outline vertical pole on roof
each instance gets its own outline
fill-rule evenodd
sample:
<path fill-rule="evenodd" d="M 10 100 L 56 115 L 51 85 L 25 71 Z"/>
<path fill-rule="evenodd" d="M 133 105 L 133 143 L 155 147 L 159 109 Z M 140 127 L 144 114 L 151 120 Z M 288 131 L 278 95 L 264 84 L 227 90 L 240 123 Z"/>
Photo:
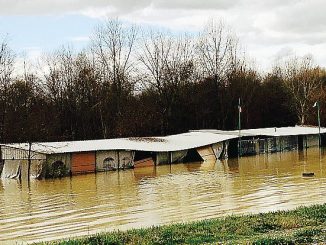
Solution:
<path fill-rule="evenodd" d="M 320 105 L 319 101 L 316 101 L 313 107 L 317 107 L 318 122 L 319 136 L 319 148 L 321 145 L 321 138 L 320 123 Z"/>
<path fill-rule="evenodd" d="M 318 121 L 319 133 L 319 147 L 321 147 L 321 133 L 320 118 L 320 104 L 321 103 L 317 102 L 318 117 Z"/>
<path fill-rule="evenodd" d="M 239 96 L 238 107 L 238 122 L 239 138 L 239 145 L 238 143 L 239 149 L 238 153 L 241 157 L 242 152 L 241 154 L 241 114 L 242 110 L 241 105 L 241 100 Z"/>

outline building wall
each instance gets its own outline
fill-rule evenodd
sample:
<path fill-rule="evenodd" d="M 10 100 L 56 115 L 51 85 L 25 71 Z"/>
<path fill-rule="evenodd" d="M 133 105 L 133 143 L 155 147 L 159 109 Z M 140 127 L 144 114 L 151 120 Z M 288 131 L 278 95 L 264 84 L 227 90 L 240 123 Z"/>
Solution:
<path fill-rule="evenodd" d="M 239 150 L 240 155 L 251 155 L 269 153 L 285 151 L 298 149 L 298 136 L 281 136 L 279 137 L 273 137 L 263 138 L 242 140 L 238 147 L 242 146 Z"/>
<path fill-rule="evenodd" d="M 71 170 L 71 154 L 69 153 L 64 153 L 60 154 L 55 154 L 47 155 L 47 159 L 46 160 L 47 164 L 52 164 L 58 161 L 59 161 L 63 162 L 67 169 Z"/>
<path fill-rule="evenodd" d="M 87 173 L 94 173 L 96 169 L 96 159 L 95 152 L 77 152 L 71 154 L 71 174 L 73 175 Z"/>
<path fill-rule="evenodd" d="M 216 159 L 219 159 L 221 156 L 223 149 L 223 142 L 219 142 L 221 143 L 216 143 L 212 145 L 212 148 L 215 155 Z"/>
<path fill-rule="evenodd" d="M 134 168 L 139 168 L 146 167 L 155 166 L 155 165 L 154 161 L 152 157 L 147 157 L 149 158 L 145 158 L 140 160 L 134 161 Z"/>
<path fill-rule="evenodd" d="M 197 151 L 204 161 L 216 161 L 217 159 L 213 149 L 212 146 L 207 146 L 198 148 L 197 147 Z"/>
<path fill-rule="evenodd" d="M 221 142 L 223 149 L 222 147 L 222 151 L 220 155 L 219 159 L 227 159 L 229 156 L 229 142 L 231 141 L 227 140 L 222 142 Z"/>
<path fill-rule="evenodd" d="M 312 147 L 319 146 L 319 135 L 307 135 L 306 139 L 307 145 L 307 147 Z"/>
<path fill-rule="evenodd" d="M 2 179 L 3 178 L 11 178 L 15 179 L 19 178 L 24 179 L 28 179 L 28 160 L 24 159 L 20 160 L 5 160 L 3 170 L 1 174 Z M 31 160 L 30 171 L 30 178 L 38 178 L 42 177 L 43 168 L 45 164 L 45 160 L 39 159 L 33 159 Z"/>
<path fill-rule="evenodd" d="M 188 152 L 188 150 L 183 150 L 181 151 L 177 151 L 171 152 L 171 155 L 172 163 L 179 163 L 183 162 L 183 160 L 186 156 Z"/>
<path fill-rule="evenodd" d="M 238 145 L 238 155 L 243 156 L 247 155 L 251 155 L 258 154 L 257 151 L 257 150 L 259 147 L 259 140 L 257 139 L 252 138 L 250 139 L 243 139 L 239 140 Z M 264 140 L 266 146 L 266 148 L 268 144 Z"/>
<path fill-rule="evenodd" d="M 7 160 L 5 159 L 15 160 L 28 159 L 28 154 L 29 154 L 27 150 L 13 148 L 11 147 L 3 146 L 1 147 L 2 159 Z M 46 159 L 46 155 L 44 154 L 39 153 L 31 151 L 30 158 L 33 159 Z"/>
<path fill-rule="evenodd" d="M 157 152 L 156 155 L 156 165 L 160 165 L 169 164 L 171 161 L 171 156 L 169 152 Z"/>
<path fill-rule="evenodd" d="M 157 152 L 156 155 L 156 165 L 161 165 L 173 163 L 180 163 L 184 161 L 182 160 L 186 157 L 188 150 L 180 150 L 182 151 L 164 152 Z"/>
<path fill-rule="evenodd" d="M 21 175 L 20 160 L 5 160 L 4 163 L 3 169 L 1 174 L 1 178 L 9 178 L 16 179 L 20 178 Z"/>
<path fill-rule="evenodd" d="M 55 154 L 47 155 L 46 163 L 44 167 L 43 174 L 44 177 L 49 178 L 53 178 L 67 176 L 71 174 L 71 153 L 62 153 L 58 154 Z M 60 162 L 61 163 L 63 164 L 61 166 Z"/>
<path fill-rule="evenodd" d="M 298 149 L 298 138 L 295 134 L 295 136 L 287 136 L 277 137 L 279 138 L 278 143 L 278 151 L 288 151 Z"/>
<path fill-rule="evenodd" d="M 96 154 L 96 170 L 99 171 L 104 171 L 120 169 L 128 168 L 132 168 L 134 165 L 134 152 L 132 151 L 123 151 L 125 150 L 118 151 L 114 151 L 110 150 L 112 151 L 98 151 Z"/>

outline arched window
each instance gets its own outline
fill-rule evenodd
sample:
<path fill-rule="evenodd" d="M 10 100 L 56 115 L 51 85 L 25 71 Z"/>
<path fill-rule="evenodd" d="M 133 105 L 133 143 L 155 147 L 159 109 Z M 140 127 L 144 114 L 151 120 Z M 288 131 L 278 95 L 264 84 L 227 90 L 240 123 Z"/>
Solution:
<path fill-rule="evenodd" d="M 105 158 L 103 162 L 103 168 L 106 170 L 115 170 L 116 168 L 114 160 L 112 157 L 107 157 L 109 158 Z"/>
<path fill-rule="evenodd" d="M 62 161 L 59 160 L 52 163 L 52 164 L 46 167 L 45 173 L 45 177 L 48 178 L 53 178 L 66 176 L 68 174 L 68 170 L 65 165 Z"/>

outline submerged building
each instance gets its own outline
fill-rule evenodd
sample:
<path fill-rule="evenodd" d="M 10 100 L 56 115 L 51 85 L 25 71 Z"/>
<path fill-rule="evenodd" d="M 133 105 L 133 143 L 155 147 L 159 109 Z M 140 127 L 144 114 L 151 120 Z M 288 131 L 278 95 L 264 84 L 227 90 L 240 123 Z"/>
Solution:
<path fill-rule="evenodd" d="M 294 126 L 296 127 L 266 128 L 249 129 L 228 131 L 214 130 L 203 130 L 191 131 L 194 132 L 209 132 L 223 135 L 225 134 L 238 136 L 236 140 L 230 141 L 229 149 L 229 155 L 234 156 L 240 156 L 261 154 L 294 150 L 300 150 L 325 144 L 326 128 L 321 128 L 319 133 L 318 127 L 304 126 Z"/>
<path fill-rule="evenodd" d="M 162 137 L 139 137 L 115 139 L 94 140 L 80 141 L 54 142 L 11 144 L 7 144 L 1 145 L 1 156 L 4 161 L 4 165 L 2 173 L 2 177 L 9 178 L 19 178 L 26 175 L 34 178 L 49 177 L 56 177 L 86 173 L 133 168 L 166 164 L 171 164 L 180 162 L 217 160 L 219 158 L 227 156 L 228 143 L 230 139 L 234 139 L 238 137 L 234 135 L 224 135 L 207 132 L 191 132 L 187 133 Z"/>
<path fill-rule="evenodd" d="M 324 142 L 324 137 L 326 133 L 326 128 L 321 128 L 320 135 L 317 127 L 285 127 L 281 128 L 271 128 L 249 129 L 238 131 L 204 130 L 197 130 L 181 134 L 162 137 L 140 137 L 113 139 L 79 141 L 31 143 L 11 144 L 1 144 L 1 158 L 4 162 L 1 178 L 25 178 L 29 176 L 33 178 L 55 177 L 124 169 L 177 163 L 182 162 L 215 161 L 220 158 L 258 154 L 300 149 L 318 145 Z"/>

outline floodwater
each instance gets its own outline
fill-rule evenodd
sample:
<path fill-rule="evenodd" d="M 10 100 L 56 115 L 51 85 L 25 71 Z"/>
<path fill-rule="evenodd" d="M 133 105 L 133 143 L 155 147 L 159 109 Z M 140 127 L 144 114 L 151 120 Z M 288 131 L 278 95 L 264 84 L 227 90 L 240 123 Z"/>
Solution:
<path fill-rule="evenodd" d="M 224 161 L 170 165 L 131 170 L 84 175 L 53 180 L 31 181 L 28 185 L 26 181 L 19 182 L 15 180 L 0 180 L 0 243 L 26 242 L 57 239 L 89 234 L 105 231 L 144 227 L 179 222 L 184 222 L 217 217 L 229 214 L 239 214 L 263 212 L 285 209 L 291 209 L 301 205 L 318 204 L 326 202 L 326 154 L 314 148 L 303 152 L 296 151 L 230 159 Z M 315 177 L 302 177 L 302 172 L 315 172 Z"/>

